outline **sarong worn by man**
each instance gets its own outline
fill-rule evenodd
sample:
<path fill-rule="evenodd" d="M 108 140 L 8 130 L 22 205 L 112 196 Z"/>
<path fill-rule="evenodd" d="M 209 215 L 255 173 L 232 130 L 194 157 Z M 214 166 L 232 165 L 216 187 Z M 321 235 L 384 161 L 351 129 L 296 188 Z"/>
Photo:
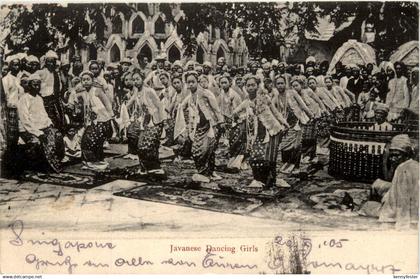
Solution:
<path fill-rule="evenodd" d="M 6 120 L 5 125 L 6 133 L 7 153 L 15 153 L 18 141 L 19 135 L 19 121 L 18 117 L 17 106 L 19 98 L 24 94 L 23 89 L 20 84 L 19 71 L 20 70 L 19 65 L 20 61 L 17 56 L 12 56 L 8 58 L 10 66 L 10 70 L 8 74 L 2 78 L 2 89 L 4 92 L 2 103 L 4 103 L 5 114 Z"/>
<path fill-rule="evenodd" d="M 192 142 L 192 154 L 195 164 L 198 173 L 193 175 L 193 180 L 197 182 L 209 182 L 211 177 L 214 181 L 222 178 L 215 174 L 215 153 L 220 136 L 220 132 L 217 126 L 223 122 L 223 117 L 221 113 L 215 97 L 210 91 L 197 86 L 198 82 L 198 75 L 193 72 L 185 75 L 191 95 L 186 98 L 179 107 L 177 113 L 174 137 L 177 138 L 181 136 L 185 138 L 189 138 Z M 188 109 L 188 122 L 185 121 L 184 108 Z"/>
<path fill-rule="evenodd" d="M 62 86 L 59 74 L 56 70 L 56 61 L 58 57 L 56 53 L 52 51 L 48 51 L 45 56 L 45 68 L 41 69 L 36 72 L 41 78 L 41 91 L 40 93 L 43 99 L 45 108 L 47 112 L 49 117 L 53 123 L 54 127 L 61 131 L 63 129 L 64 121 L 63 107 L 61 101 L 61 94 Z"/>
<path fill-rule="evenodd" d="M 33 166 L 37 166 L 38 168 L 47 167 L 56 172 L 61 172 L 61 162 L 64 156 L 64 143 L 62 135 L 57 129 L 52 126 L 52 122 L 48 116 L 44 106 L 42 97 L 38 95 L 40 88 L 41 79 L 38 74 L 33 74 L 28 78 L 29 82 L 29 89 L 30 93 L 25 93 L 20 99 L 18 105 L 18 111 L 23 130 L 20 134 L 20 136 L 26 144 L 27 154 Z"/>
<path fill-rule="evenodd" d="M 134 94 L 128 102 L 127 107 L 134 110 L 135 120 L 128 128 L 129 148 L 129 152 L 137 154 L 140 162 L 140 173 L 153 173 L 162 174 L 164 173 L 160 166 L 159 155 L 160 137 L 162 133 L 163 127 L 164 114 L 163 107 L 155 91 L 151 88 L 143 87 L 141 82 L 141 85 L 134 88 Z M 133 77 L 135 85 L 140 83 L 137 79 L 142 78 L 140 73 L 134 73 Z"/>

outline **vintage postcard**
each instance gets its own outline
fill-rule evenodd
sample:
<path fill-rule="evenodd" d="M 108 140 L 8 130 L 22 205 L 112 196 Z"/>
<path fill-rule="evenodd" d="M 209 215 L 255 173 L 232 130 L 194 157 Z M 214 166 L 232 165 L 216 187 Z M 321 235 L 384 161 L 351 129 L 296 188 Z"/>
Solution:
<path fill-rule="evenodd" d="M 397 2 L 327 2 L 109 2 L 23 3 L 8 1 L 0 5 L 1 116 L 0 121 L 0 270 L 2 274 L 381 274 L 400 276 L 418 273 L 419 165 L 419 7 L 417 1 Z"/>

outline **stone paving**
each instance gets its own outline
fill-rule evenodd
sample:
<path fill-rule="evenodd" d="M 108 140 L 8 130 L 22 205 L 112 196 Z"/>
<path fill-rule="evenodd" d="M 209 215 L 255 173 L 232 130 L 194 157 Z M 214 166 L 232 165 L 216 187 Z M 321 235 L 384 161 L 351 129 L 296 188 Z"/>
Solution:
<path fill-rule="evenodd" d="M 135 231 L 140 230 L 146 233 L 161 232 L 180 232 L 184 235 L 190 233 L 207 235 L 223 231 L 231 224 L 236 224 L 228 231 L 233 235 L 259 235 L 263 232 L 268 234 L 279 229 L 288 230 L 337 230 L 337 228 L 345 230 L 388 230 L 390 225 L 379 224 L 376 219 L 358 216 L 357 211 L 358 205 L 367 199 L 369 185 L 361 183 L 351 183 L 330 177 L 322 168 L 307 180 L 278 176 L 292 183 L 291 188 L 279 188 L 280 195 L 273 197 L 246 216 L 216 212 L 188 207 L 114 196 L 114 193 L 143 186 L 144 182 L 126 180 L 120 179 L 88 190 L 64 186 L 3 179 L 0 182 L 0 213 L 3 217 L 0 222 L 0 228 L 4 228 L 13 221 L 19 219 L 24 221 L 27 228 L 40 228 L 57 231 Z M 194 170 L 193 165 L 174 163 L 169 159 L 162 164 L 168 175 L 168 179 L 162 182 L 166 185 L 181 183 L 189 180 Z M 220 188 L 224 185 L 242 185 L 249 182 L 252 173 L 248 170 L 237 174 L 220 173 L 225 179 L 217 185 L 208 184 L 208 188 Z M 354 199 L 357 209 L 351 210 L 339 204 L 344 192 L 348 192 Z M 124 147 L 118 146 L 120 152 L 124 152 Z M 217 164 L 224 164 L 219 159 Z"/>

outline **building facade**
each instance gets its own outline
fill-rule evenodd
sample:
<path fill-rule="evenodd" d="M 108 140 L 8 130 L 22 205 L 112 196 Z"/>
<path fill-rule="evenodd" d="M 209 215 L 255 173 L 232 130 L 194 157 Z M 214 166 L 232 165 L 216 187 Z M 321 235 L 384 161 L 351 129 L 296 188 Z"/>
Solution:
<path fill-rule="evenodd" d="M 94 32 L 85 36 L 85 45 L 79 49 L 65 48 L 61 55 L 61 61 L 69 61 L 71 56 L 78 52 L 84 62 L 95 59 L 101 59 L 108 63 L 118 62 L 127 56 L 142 62 L 145 56 L 149 62 L 155 59 L 158 54 L 165 54 L 170 63 L 176 60 L 195 60 L 200 63 L 209 61 L 215 64 L 219 57 L 224 57 L 229 65 L 243 66 L 248 62 L 248 50 L 240 29 L 232 30 L 229 38 L 222 38 L 220 30 L 211 26 L 205 31 L 198 34 L 196 40 L 198 45 L 195 53 L 190 57 L 184 57 L 184 49 L 182 34 L 178 34 L 178 25 L 186 18 L 180 3 L 170 4 L 172 21 L 168 22 L 168 15 L 161 11 L 159 3 L 149 3 L 147 13 L 140 10 L 138 4 L 130 4 L 133 12 L 128 17 L 113 10 L 108 18 L 103 13 L 105 43 L 100 45 L 93 44 L 96 38 Z"/>

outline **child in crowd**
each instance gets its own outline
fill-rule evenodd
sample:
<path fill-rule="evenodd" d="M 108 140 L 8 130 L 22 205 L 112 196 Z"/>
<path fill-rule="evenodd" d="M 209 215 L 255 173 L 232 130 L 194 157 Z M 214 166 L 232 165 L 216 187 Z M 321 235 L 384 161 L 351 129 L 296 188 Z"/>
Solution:
<path fill-rule="evenodd" d="M 74 127 L 70 127 L 67 132 L 66 136 L 64 138 L 65 152 L 65 156 L 62 162 L 68 162 L 77 160 L 81 158 L 81 137 L 83 133 L 83 128 L 78 131 Z"/>

